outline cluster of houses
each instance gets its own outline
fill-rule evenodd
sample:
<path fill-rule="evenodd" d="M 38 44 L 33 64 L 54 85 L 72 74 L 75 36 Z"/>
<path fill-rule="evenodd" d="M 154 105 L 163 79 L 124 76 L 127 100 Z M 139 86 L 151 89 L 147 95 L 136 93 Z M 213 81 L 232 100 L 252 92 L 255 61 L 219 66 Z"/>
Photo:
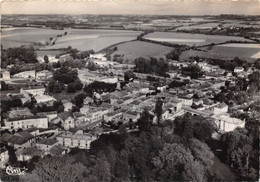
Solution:
<path fill-rule="evenodd" d="M 28 107 L 23 107 L 11 108 L 4 122 L 2 129 L 6 129 L 12 132 L 3 134 L 0 138 L 1 142 L 9 146 L 13 146 L 16 151 L 16 156 L 19 161 L 27 161 L 31 159 L 35 156 L 54 155 L 62 155 L 70 151 L 70 148 L 89 149 L 91 142 L 97 139 L 102 132 L 83 132 L 86 131 L 93 131 L 100 128 L 103 122 L 107 125 L 123 123 L 127 125 L 136 123 L 141 116 L 143 111 L 147 110 L 153 117 L 154 124 L 157 120 L 155 112 L 155 106 L 158 99 L 162 101 L 162 120 L 173 120 L 178 116 L 188 113 L 195 115 L 199 115 L 213 119 L 220 132 L 232 131 L 237 127 L 244 127 L 245 122 L 239 119 L 231 117 L 228 112 L 228 106 L 223 103 L 219 103 L 213 100 L 215 94 L 219 92 L 221 87 L 225 85 L 226 80 L 229 80 L 231 84 L 234 82 L 233 77 L 228 74 L 224 75 L 224 71 L 217 66 L 213 66 L 206 63 L 196 63 L 206 72 L 203 78 L 192 80 L 189 77 L 182 75 L 177 71 L 172 71 L 169 73 L 170 77 L 159 83 L 153 84 L 147 80 L 147 74 L 135 74 L 138 78 L 126 84 L 123 89 L 119 88 L 114 92 L 98 94 L 94 92 L 95 98 L 86 97 L 83 101 L 83 105 L 79 111 L 72 112 L 73 103 L 67 100 L 61 100 L 65 110 L 59 114 L 55 111 L 51 112 L 43 112 L 33 113 Z M 47 95 L 43 86 L 36 86 L 28 88 L 21 88 L 19 94 L 9 94 L 8 97 L 15 97 L 20 98 L 23 104 L 30 101 L 35 100 L 37 106 L 45 105 L 52 106 L 56 100 L 54 97 Z M 118 65 L 113 65 L 111 69 L 119 70 L 118 74 L 110 76 L 105 76 L 97 71 L 90 71 L 83 69 L 78 70 L 79 79 L 86 85 L 95 81 L 120 84 L 123 74 L 122 67 L 118 68 Z M 45 79 L 53 76 L 47 71 L 38 72 L 32 71 L 27 71 L 14 76 L 14 77 Z M 181 81 L 188 81 L 186 85 L 179 87 L 169 88 L 169 83 L 174 80 Z M 8 158 L 5 147 L 1 146 L 1 165 L 7 162 Z M 92 55 L 91 59 L 101 64 L 102 61 L 106 61 L 103 55 Z M 171 62 L 177 67 L 187 66 L 187 63 Z M 243 73 L 243 69 L 235 68 L 236 73 Z M 4 73 L 3 78 L 9 76 Z"/>

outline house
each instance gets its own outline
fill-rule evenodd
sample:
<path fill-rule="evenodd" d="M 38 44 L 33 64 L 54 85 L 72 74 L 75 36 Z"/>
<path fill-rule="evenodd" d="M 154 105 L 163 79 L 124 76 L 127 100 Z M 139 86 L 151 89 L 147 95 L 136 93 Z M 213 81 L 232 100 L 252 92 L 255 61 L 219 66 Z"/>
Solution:
<path fill-rule="evenodd" d="M 0 141 L 9 145 L 9 146 L 13 146 L 16 149 L 22 149 L 27 148 L 31 146 L 31 142 L 30 144 L 29 140 L 24 139 L 23 137 L 7 133 L 3 134 L 0 138 Z"/>
<path fill-rule="evenodd" d="M 58 156 L 65 155 L 66 154 L 68 150 L 65 148 L 55 145 L 55 146 L 51 148 L 49 152 L 50 154 L 50 155 L 54 156 Z"/>
<path fill-rule="evenodd" d="M 38 112 L 37 115 L 45 115 L 48 119 L 49 122 L 58 116 L 57 112 L 55 111 L 51 111 L 49 112 Z"/>
<path fill-rule="evenodd" d="M 52 106 L 54 102 L 55 101 L 57 100 L 53 97 L 48 95 L 37 95 L 33 98 L 35 98 L 37 104 L 46 103 L 44 104 L 49 103 L 47 104 Z"/>
<path fill-rule="evenodd" d="M 214 106 L 213 112 L 215 115 L 219 115 L 225 113 L 229 112 L 228 111 L 228 105 L 225 104 L 225 103 L 222 103 L 218 104 L 215 108 Z"/>
<path fill-rule="evenodd" d="M 89 134 L 83 133 L 83 131 L 81 130 L 79 130 L 75 133 L 67 132 L 63 132 L 56 137 L 56 138 L 58 141 L 58 145 L 65 147 L 74 148 L 87 149 L 91 148 L 90 147 L 91 142 L 97 139 L 97 137 Z"/>
<path fill-rule="evenodd" d="M 9 154 L 7 149 L 2 145 L 0 147 L 0 168 L 3 168 L 1 169 L 5 168 L 5 164 L 8 163 L 9 159 Z"/>
<path fill-rule="evenodd" d="M 121 119 L 122 115 L 123 115 L 123 111 L 121 110 L 116 110 L 118 111 L 111 112 L 104 115 L 104 121 L 106 122 L 119 121 L 117 120 Z"/>
<path fill-rule="evenodd" d="M 20 93 L 24 95 L 24 97 L 30 97 L 30 95 L 35 96 L 40 95 L 38 96 L 44 95 L 45 91 L 45 87 L 43 86 L 36 86 L 28 88 L 24 89 L 26 88 L 21 88 L 20 91 Z"/>
<path fill-rule="evenodd" d="M 26 71 L 18 73 L 14 75 L 13 74 L 13 78 L 35 78 L 36 74 L 35 70 L 30 70 L 32 71 Z"/>
<path fill-rule="evenodd" d="M 92 98 L 88 97 L 86 97 L 83 101 L 84 106 L 85 105 L 88 105 L 94 103 L 94 100 Z"/>
<path fill-rule="evenodd" d="M 39 135 L 39 129 L 35 127 L 31 128 L 28 129 L 24 131 L 26 131 L 32 135 L 34 136 L 34 137 Z"/>
<path fill-rule="evenodd" d="M 76 127 L 80 125 L 85 124 L 89 121 L 88 120 L 85 115 L 80 112 L 75 112 L 72 114 L 75 121 L 75 125 Z"/>
<path fill-rule="evenodd" d="M 235 67 L 234 71 L 235 73 L 239 73 L 244 71 L 244 68 L 242 67 Z"/>
<path fill-rule="evenodd" d="M 1 69 L 0 72 L 0 79 L 1 81 L 5 80 L 9 80 L 10 78 L 10 72 L 4 69 Z"/>
<path fill-rule="evenodd" d="M 225 132 L 233 131 L 234 129 L 238 127 L 243 128 L 245 127 L 245 121 L 243 121 L 237 118 L 231 118 L 228 114 L 225 114 L 221 115 L 214 115 L 213 117 L 215 120 L 215 122 L 218 127 L 220 131 Z"/>
<path fill-rule="evenodd" d="M 36 79 L 45 80 L 50 78 L 53 77 L 53 73 L 52 72 L 47 70 L 43 70 L 43 71 L 36 72 Z"/>
<path fill-rule="evenodd" d="M 99 53 L 97 54 L 90 54 L 89 57 L 90 59 L 94 59 L 98 60 L 107 61 L 107 57 L 106 59 L 105 54 Z"/>
<path fill-rule="evenodd" d="M 61 120 L 62 126 L 63 126 L 65 130 L 67 130 L 71 128 L 75 128 L 76 124 L 75 126 L 75 121 L 73 117 L 71 116 L 69 112 L 61 112 L 63 113 L 59 113 L 58 116 Z"/>
<path fill-rule="evenodd" d="M 137 121 L 140 117 L 140 113 L 135 111 L 128 111 L 124 113 L 122 117 L 124 121 L 125 120 L 128 121 L 137 122 Z"/>
<path fill-rule="evenodd" d="M 188 98 L 183 96 L 178 98 L 180 100 L 181 100 L 183 106 L 191 106 L 193 102 L 193 99 L 192 98 Z"/>
<path fill-rule="evenodd" d="M 109 112 L 109 109 L 100 107 L 87 107 L 89 108 L 84 107 L 80 110 L 84 115 L 85 113 L 86 117 L 90 123 L 98 121 L 103 119 L 103 116 Z"/>
<path fill-rule="evenodd" d="M 16 151 L 15 153 L 18 161 L 28 161 L 32 159 L 33 157 L 37 156 L 42 157 L 44 155 L 42 150 L 39 149 L 35 147 L 28 147 L 30 148 L 21 149 Z"/>
<path fill-rule="evenodd" d="M 173 107 L 174 108 L 172 108 L 174 112 L 177 112 L 181 110 L 182 106 L 182 101 L 175 97 L 175 98 L 170 99 L 169 102 Z"/>
<path fill-rule="evenodd" d="M 66 100 L 62 100 L 62 103 L 64 107 L 64 111 L 67 111 L 65 112 L 70 111 L 71 111 L 73 106 L 74 106 L 72 103 Z"/>
<path fill-rule="evenodd" d="M 36 147 L 41 150 L 45 152 L 47 154 L 50 152 L 51 148 L 52 148 L 58 144 L 58 141 L 55 139 L 51 139 L 47 138 L 47 139 L 40 141 L 37 143 L 36 142 Z"/>
<path fill-rule="evenodd" d="M 12 119 L 17 118 L 22 118 L 34 116 L 29 109 L 30 108 L 24 107 L 26 108 L 22 108 L 16 107 L 18 108 L 11 108 L 11 109 L 8 113 L 8 118 Z"/>
<path fill-rule="evenodd" d="M 45 116 L 40 116 L 34 115 L 36 116 L 30 116 L 14 118 L 8 118 L 4 120 L 5 125 L 7 129 L 12 130 L 16 130 L 20 128 L 25 129 L 36 127 L 37 128 L 48 128 L 48 118 Z"/>

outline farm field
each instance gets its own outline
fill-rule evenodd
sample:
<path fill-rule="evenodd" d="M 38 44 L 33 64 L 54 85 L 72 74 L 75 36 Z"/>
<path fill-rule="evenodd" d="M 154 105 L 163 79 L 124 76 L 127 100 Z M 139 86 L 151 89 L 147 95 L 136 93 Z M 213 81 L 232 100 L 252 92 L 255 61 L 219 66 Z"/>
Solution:
<path fill-rule="evenodd" d="M 43 57 L 44 55 L 53 56 L 57 55 L 58 54 L 62 52 L 59 50 L 38 50 L 36 51 L 35 51 L 37 55 L 38 56 Z"/>
<path fill-rule="evenodd" d="M 211 29 L 218 26 L 220 24 L 218 23 L 207 23 L 203 24 L 195 25 L 188 26 L 184 26 L 176 28 L 175 30 L 186 30 L 201 29 Z"/>
<path fill-rule="evenodd" d="M 62 34 L 66 31 L 64 30 L 58 30 L 50 29 L 38 28 L 24 27 L 20 27 L 18 28 L 11 28 L 1 29 L 2 33 L 1 34 L 1 43 L 3 46 L 3 48 L 19 47 L 22 45 L 29 45 L 35 42 L 39 43 L 40 42 L 42 43 L 49 42 L 51 37 L 54 38 L 58 35 L 61 34 Z"/>
<path fill-rule="evenodd" d="M 166 42 L 174 44 L 188 45 L 191 46 L 195 45 L 196 46 L 204 45 L 208 45 L 212 43 L 223 43 L 227 41 L 233 40 L 234 41 L 245 41 L 252 42 L 252 41 L 241 37 L 229 36 L 208 35 L 198 34 L 184 33 L 164 32 L 154 32 L 144 36 L 145 39 L 152 40 L 160 42 Z"/>
<path fill-rule="evenodd" d="M 259 44 L 226 44 L 222 45 L 214 46 L 211 50 L 203 51 L 199 51 L 189 50 L 182 53 L 180 57 L 181 61 L 185 61 L 184 60 L 189 58 L 190 57 L 200 56 L 201 57 L 209 58 L 228 59 L 232 59 L 236 57 L 250 61 L 255 59 L 260 58 L 260 51 Z"/>
<path fill-rule="evenodd" d="M 53 46 L 48 47 L 48 49 L 55 49 L 66 48 L 70 46 L 77 49 L 81 51 L 91 50 L 92 49 L 95 51 L 99 51 L 111 45 L 121 42 L 133 40 L 137 38 L 137 36 L 142 32 L 136 31 L 114 30 L 82 29 L 71 29 L 68 35 L 57 39 L 57 40 Z"/>
<path fill-rule="evenodd" d="M 117 46 L 118 50 L 114 52 L 111 56 L 112 57 L 117 54 L 118 55 L 124 55 L 124 60 L 128 59 L 131 62 L 135 60 L 136 58 L 141 57 L 150 58 L 148 57 L 164 58 L 167 53 L 171 52 L 173 48 L 165 46 L 155 44 L 146 42 L 138 41 L 131 41 L 133 42 L 129 42 L 121 44 Z"/>

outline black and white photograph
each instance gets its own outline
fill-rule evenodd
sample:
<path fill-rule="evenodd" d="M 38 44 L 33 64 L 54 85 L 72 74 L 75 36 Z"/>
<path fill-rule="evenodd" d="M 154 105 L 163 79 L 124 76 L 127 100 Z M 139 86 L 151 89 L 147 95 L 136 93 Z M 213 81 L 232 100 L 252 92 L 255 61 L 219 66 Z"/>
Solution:
<path fill-rule="evenodd" d="M 1 21 L 0 33 L 1 37 L 0 102 L 1 121 L 0 126 L 0 182 L 217 182 L 238 181 L 252 182 L 259 181 L 260 65 L 260 0 L 1 0 Z"/>

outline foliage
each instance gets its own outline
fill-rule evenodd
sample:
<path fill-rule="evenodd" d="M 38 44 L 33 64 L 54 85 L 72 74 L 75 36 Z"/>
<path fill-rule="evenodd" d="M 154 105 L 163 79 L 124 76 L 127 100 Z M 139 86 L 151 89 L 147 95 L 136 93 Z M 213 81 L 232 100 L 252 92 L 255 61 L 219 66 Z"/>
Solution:
<path fill-rule="evenodd" d="M 43 182 L 47 181 L 51 182 L 60 181 L 68 181 L 73 182 L 86 180 L 84 175 L 87 171 L 87 169 L 80 163 L 75 163 L 72 157 L 67 156 L 55 157 L 47 156 L 41 159 L 40 159 L 38 163 L 37 162 L 36 167 L 31 173 L 27 173 L 24 177 L 25 181 L 32 182 Z"/>
<path fill-rule="evenodd" d="M 84 93 L 82 93 L 77 95 L 76 95 L 73 100 L 73 102 L 77 107 L 81 108 L 83 105 L 83 103 L 84 99 L 88 96 Z"/>
<path fill-rule="evenodd" d="M 133 71 L 129 70 L 125 72 L 124 75 L 124 80 L 127 82 L 129 82 L 130 79 L 132 79 L 136 78 L 136 76 Z"/>
<path fill-rule="evenodd" d="M 189 76 L 190 76 L 191 79 L 196 79 L 202 76 L 203 74 L 203 72 L 199 66 L 197 65 L 191 64 L 193 65 L 189 65 L 188 67 L 183 67 L 181 68 L 182 74 Z"/>
<path fill-rule="evenodd" d="M 65 89 L 65 85 L 62 83 L 58 81 L 56 81 L 53 79 L 51 80 L 50 80 L 47 87 L 47 91 L 50 93 L 59 93 L 63 90 Z"/>
<path fill-rule="evenodd" d="M 157 123 L 160 123 L 163 112 L 162 105 L 163 107 L 163 102 L 159 97 L 156 102 L 155 109 L 155 111 L 154 111 L 157 117 Z"/>
<path fill-rule="evenodd" d="M 140 57 L 136 59 L 135 60 L 135 71 L 141 73 L 155 73 L 161 76 L 165 76 L 167 71 L 169 71 L 169 66 L 167 62 L 161 58 L 162 59 L 157 60 L 156 58 L 152 58 L 152 57 L 149 59 L 141 57 Z"/>
<path fill-rule="evenodd" d="M 59 69 L 54 71 L 53 75 L 53 79 L 65 84 L 69 84 L 69 83 L 73 82 L 78 79 L 78 75 L 77 70 L 73 70 L 67 67 L 62 67 Z"/>
<path fill-rule="evenodd" d="M 1 51 L 1 66 L 2 68 L 6 68 L 7 65 L 14 64 L 27 63 L 36 63 L 38 62 L 36 58 L 37 58 L 37 56 L 33 49 L 29 48 L 19 47 L 15 48 L 13 48 L 3 49 Z"/>
<path fill-rule="evenodd" d="M 100 93 L 107 92 L 113 92 L 117 89 L 116 88 L 117 85 L 115 84 L 102 82 L 94 81 L 94 82 L 89 84 L 84 87 L 84 91 L 86 92 L 88 96 L 93 97 L 94 92 Z"/>
<path fill-rule="evenodd" d="M 177 48 L 173 50 L 165 56 L 167 57 L 165 58 L 169 59 L 179 61 L 179 57 L 181 53 L 181 49 L 179 48 Z"/>
<path fill-rule="evenodd" d="M 182 180 L 199 181 L 206 181 L 205 178 L 204 168 L 199 162 L 195 160 L 191 153 L 189 149 L 186 149 L 182 144 L 178 144 L 175 143 L 171 144 L 165 144 L 163 148 L 159 153 L 158 157 L 153 158 L 153 163 L 156 167 L 155 171 L 156 171 L 158 175 L 159 181 L 178 181 Z"/>
<path fill-rule="evenodd" d="M 73 82 L 68 84 L 67 91 L 69 93 L 73 93 L 77 91 L 82 89 L 83 87 L 83 85 L 79 79 L 77 79 L 77 80 Z"/>

